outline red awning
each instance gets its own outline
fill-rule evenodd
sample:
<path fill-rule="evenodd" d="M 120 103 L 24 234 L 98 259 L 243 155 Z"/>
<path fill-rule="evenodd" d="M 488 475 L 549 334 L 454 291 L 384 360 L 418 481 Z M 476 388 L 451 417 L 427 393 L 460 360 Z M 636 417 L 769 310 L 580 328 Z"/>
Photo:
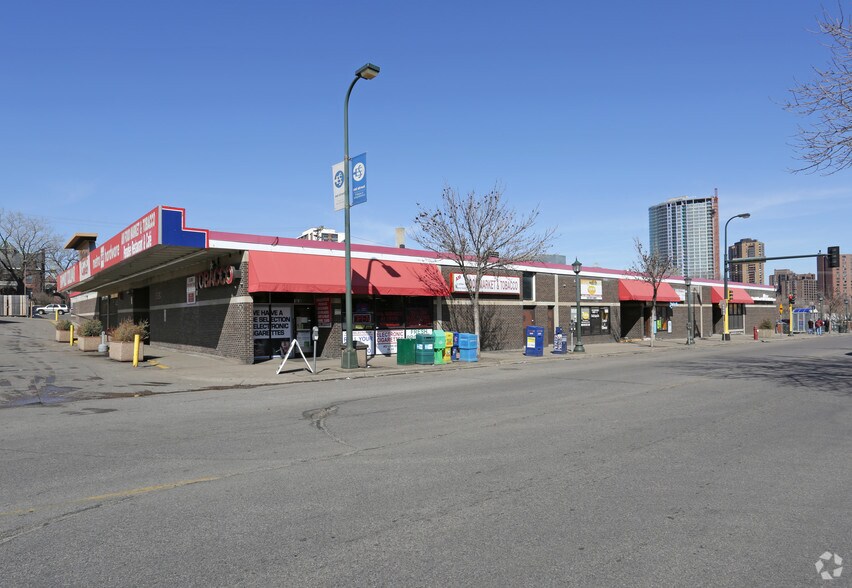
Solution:
<path fill-rule="evenodd" d="M 639 280 L 619 280 L 619 301 L 647 301 L 649 302 L 653 300 L 653 289 L 650 283 Z M 663 281 L 658 287 L 657 296 L 657 302 L 681 302 L 681 298 L 677 295 L 671 285 Z"/>
<path fill-rule="evenodd" d="M 750 295 L 744 290 L 740 288 L 733 288 L 729 287 L 733 292 L 733 298 L 732 303 L 739 304 L 751 304 L 755 302 Z M 711 287 L 711 304 L 717 304 L 724 299 L 723 291 L 723 287 Z"/>
<path fill-rule="evenodd" d="M 249 255 L 249 292 L 285 292 L 339 294 L 345 293 L 345 257 L 306 254 L 251 251 Z M 449 291 L 437 265 L 372 259 L 351 258 L 353 294 L 367 294 L 405 296 L 447 296 Z"/>

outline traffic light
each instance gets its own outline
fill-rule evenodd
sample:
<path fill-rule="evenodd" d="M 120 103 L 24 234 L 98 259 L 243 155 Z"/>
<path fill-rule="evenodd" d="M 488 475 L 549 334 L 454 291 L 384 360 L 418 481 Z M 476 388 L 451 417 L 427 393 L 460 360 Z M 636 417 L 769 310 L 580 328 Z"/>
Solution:
<path fill-rule="evenodd" d="M 795 297 L 793 294 L 789 294 L 791 295 L 788 295 L 788 300 L 791 306 L 792 305 L 795 303 Z"/>
<path fill-rule="evenodd" d="M 839 246 L 831 246 L 827 248 L 828 254 L 828 268 L 836 268 L 840 267 L 840 250 Z"/>
<path fill-rule="evenodd" d="M 726 300 L 727 298 L 727 302 L 733 302 L 734 295 L 733 294 L 733 289 L 731 288 L 728 289 Z"/>
<path fill-rule="evenodd" d="M 779 304 L 778 308 L 779 312 L 779 315 L 783 315 L 784 309 L 784 308 L 783 304 Z"/>

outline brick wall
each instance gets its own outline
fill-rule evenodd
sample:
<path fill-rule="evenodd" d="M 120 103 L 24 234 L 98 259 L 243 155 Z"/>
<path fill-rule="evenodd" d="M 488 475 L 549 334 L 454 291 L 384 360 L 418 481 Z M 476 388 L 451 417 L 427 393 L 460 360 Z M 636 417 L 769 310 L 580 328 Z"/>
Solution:
<path fill-rule="evenodd" d="M 239 265 L 242 277 L 231 285 L 210 287 L 197 290 L 197 301 L 193 304 L 187 304 L 186 277 L 194 274 L 190 272 L 185 276 L 150 285 L 150 336 L 152 343 L 174 348 L 204 352 L 236 359 L 244 363 L 252 363 L 254 354 L 252 326 L 253 304 L 247 289 L 248 273 L 247 256 L 222 261 L 227 265 Z"/>

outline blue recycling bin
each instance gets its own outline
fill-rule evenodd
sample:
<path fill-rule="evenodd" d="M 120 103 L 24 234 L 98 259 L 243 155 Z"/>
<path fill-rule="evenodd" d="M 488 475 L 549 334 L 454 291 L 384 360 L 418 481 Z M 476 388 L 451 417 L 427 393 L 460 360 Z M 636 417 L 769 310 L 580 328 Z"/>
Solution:
<path fill-rule="evenodd" d="M 527 326 L 525 333 L 525 347 L 524 354 L 527 356 L 542 356 L 544 347 L 544 328 L 539 326 Z"/>
<path fill-rule="evenodd" d="M 552 353 L 557 354 L 567 354 L 567 340 L 563 331 L 562 327 L 556 327 L 555 332 L 554 338 L 553 349 Z"/>
<path fill-rule="evenodd" d="M 453 332 L 452 334 L 453 340 L 451 352 L 451 361 L 455 362 L 460 361 L 459 332 Z"/>

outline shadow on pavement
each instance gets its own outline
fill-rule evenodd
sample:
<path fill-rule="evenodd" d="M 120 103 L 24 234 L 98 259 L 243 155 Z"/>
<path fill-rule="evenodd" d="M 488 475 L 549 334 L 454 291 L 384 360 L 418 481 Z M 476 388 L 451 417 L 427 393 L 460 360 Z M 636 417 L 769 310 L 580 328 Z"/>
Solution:
<path fill-rule="evenodd" d="M 689 374 L 712 378 L 731 380 L 751 380 L 758 379 L 784 385 L 827 391 L 837 395 L 852 397 L 852 362 L 844 358 L 773 358 L 757 358 L 717 359 L 701 361 L 689 361 L 679 362 L 671 365 L 672 369 Z"/>

